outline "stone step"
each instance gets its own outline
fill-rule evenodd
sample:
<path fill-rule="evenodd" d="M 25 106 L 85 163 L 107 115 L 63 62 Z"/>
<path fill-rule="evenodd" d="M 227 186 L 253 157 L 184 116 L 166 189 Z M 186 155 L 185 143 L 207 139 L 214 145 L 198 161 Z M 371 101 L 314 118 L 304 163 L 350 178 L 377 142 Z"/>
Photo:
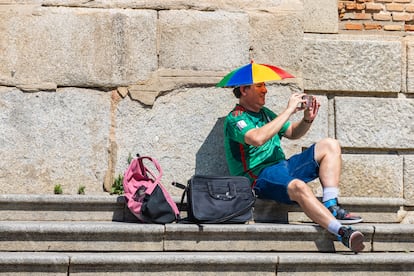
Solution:
<path fill-rule="evenodd" d="M 341 206 L 353 213 L 359 214 L 363 219 L 365 223 L 400 223 L 408 213 L 412 212 L 412 206 L 407 205 L 406 201 L 400 198 L 393 198 L 345 197 L 339 199 Z M 254 218 L 256 222 L 310 222 L 309 218 L 303 213 L 298 205 L 291 205 L 281 204 L 267 200 L 257 200 L 255 205 L 254 214 Z"/>
<path fill-rule="evenodd" d="M 356 275 L 414 275 L 414 253 L 371 253 L 349 254 L 314 253 L 288 253 L 270 252 L 266 253 L 250 252 L 161 252 L 121 253 L 85 253 L 67 252 L 63 253 L 53 252 L 0 252 L 0 274 L 5 275 L 86 275 L 90 276 L 99 275 L 229 275 L 276 275 L 280 276 L 289 275 L 337 275 L 341 276 Z"/>
<path fill-rule="evenodd" d="M 92 251 L 111 252 L 117 251 L 130 252 L 155 251 L 160 252 L 200 252 L 204 251 L 239 252 L 349 252 L 349 250 L 336 240 L 336 237 L 317 225 L 309 223 L 295 224 L 256 223 L 248 224 L 207 224 L 203 225 L 174 223 L 165 225 L 99 221 L 0 221 L 0 251 L 65 251 L 88 252 Z M 414 224 L 374 224 L 361 223 L 352 226 L 365 234 L 365 247 L 364 252 L 409 252 L 414 250 Z"/>
<path fill-rule="evenodd" d="M 0 220 L 20 220 L 24 221 L 28 220 L 49 221 L 125 221 L 125 201 L 123 196 L 107 195 L 48 195 L 44 194 L 40 195 L 14 194 L 0 194 Z"/>
<path fill-rule="evenodd" d="M 0 197 L 0 220 L 6 221 L 11 220 L 15 221 L 18 220 L 24 221 L 28 220 L 49 221 L 136 221 L 135 217 L 128 210 L 125 205 L 125 201 L 123 196 L 107 195 L 41 195 L 3 194 Z M 373 223 L 398 223 L 402 221 L 404 214 L 408 211 L 412 212 L 412 206 L 407 206 L 404 200 L 399 198 L 339 198 L 343 207 L 353 212 L 359 213 L 364 218 L 364 222 Z M 278 204 L 272 201 L 262 200 L 258 199 L 255 205 L 254 212 L 254 220 L 257 222 L 309 222 L 309 220 L 303 213 L 297 205 L 290 205 Z M 175 201 L 179 203 L 180 197 L 174 197 Z M 185 211 L 181 216 L 185 217 Z M 185 205 L 181 208 L 185 210 Z"/>

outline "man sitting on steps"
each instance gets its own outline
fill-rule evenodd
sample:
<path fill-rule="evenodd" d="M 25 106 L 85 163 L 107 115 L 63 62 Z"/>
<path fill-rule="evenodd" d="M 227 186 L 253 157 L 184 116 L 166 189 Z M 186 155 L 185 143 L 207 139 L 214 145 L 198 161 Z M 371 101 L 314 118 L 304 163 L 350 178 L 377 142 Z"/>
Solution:
<path fill-rule="evenodd" d="M 296 93 L 292 94 L 285 109 L 278 116 L 265 106 L 266 86 L 264 82 L 236 87 L 233 91 L 239 102 L 226 118 L 224 125 L 226 158 L 231 175 L 243 175 L 251 179 L 255 191 L 259 198 L 268 199 L 287 204 L 298 203 L 308 217 L 321 226 L 337 236 L 340 241 L 354 252 L 358 252 L 364 249 L 364 237 L 362 233 L 344 225 L 363 221 L 360 217 L 349 213 L 338 205 L 339 181 L 341 166 L 341 149 L 337 140 L 330 138 L 323 139 L 302 152 L 293 156 L 287 160 L 280 144 L 282 137 L 290 139 L 297 139 L 306 134 L 318 113 L 320 103 L 313 96 L 308 107 L 298 107 L 306 101 L 303 93 Z M 319 177 L 323 189 L 323 203 L 318 200 L 307 183 Z M 298 111 L 303 111 L 304 115 L 301 121 L 290 123 L 289 118 Z"/>

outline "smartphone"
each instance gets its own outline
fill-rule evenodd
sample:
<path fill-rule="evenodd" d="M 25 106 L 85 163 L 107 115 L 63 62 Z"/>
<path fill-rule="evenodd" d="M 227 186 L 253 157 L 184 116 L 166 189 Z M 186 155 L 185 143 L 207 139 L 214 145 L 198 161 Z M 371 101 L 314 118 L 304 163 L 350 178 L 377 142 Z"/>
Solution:
<path fill-rule="evenodd" d="M 302 109 L 309 108 L 311 106 L 313 98 L 313 96 L 309 95 L 305 95 L 301 98 L 307 101 L 303 103 L 302 102 L 301 107 Z"/>

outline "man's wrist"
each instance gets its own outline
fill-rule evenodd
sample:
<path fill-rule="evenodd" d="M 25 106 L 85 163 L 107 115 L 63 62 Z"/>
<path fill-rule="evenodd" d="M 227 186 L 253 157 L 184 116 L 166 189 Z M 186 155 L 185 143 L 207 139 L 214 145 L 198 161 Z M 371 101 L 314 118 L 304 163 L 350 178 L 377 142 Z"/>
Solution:
<path fill-rule="evenodd" d="M 305 123 L 312 124 L 313 122 L 313 120 L 310 120 L 303 118 L 303 120 Z"/>

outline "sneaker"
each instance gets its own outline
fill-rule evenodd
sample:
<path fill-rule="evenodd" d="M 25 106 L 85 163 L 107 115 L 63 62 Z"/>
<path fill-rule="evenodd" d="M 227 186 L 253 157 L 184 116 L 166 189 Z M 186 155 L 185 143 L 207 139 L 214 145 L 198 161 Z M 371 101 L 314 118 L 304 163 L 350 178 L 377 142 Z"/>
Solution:
<path fill-rule="evenodd" d="M 354 230 L 350 227 L 343 227 L 345 226 L 341 227 L 338 233 L 339 234 L 338 239 L 340 241 L 347 247 L 353 251 L 353 252 L 357 253 L 363 250 L 365 247 L 363 243 L 364 241 L 364 235 L 359 231 Z"/>
<path fill-rule="evenodd" d="M 339 205 L 337 199 L 332 199 L 330 200 L 324 203 L 324 204 L 330 211 L 335 218 L 342 224 L 353 224 L 358 223 L 363 221 L 363 220 L 360 216 L 350 213 Z"/>

